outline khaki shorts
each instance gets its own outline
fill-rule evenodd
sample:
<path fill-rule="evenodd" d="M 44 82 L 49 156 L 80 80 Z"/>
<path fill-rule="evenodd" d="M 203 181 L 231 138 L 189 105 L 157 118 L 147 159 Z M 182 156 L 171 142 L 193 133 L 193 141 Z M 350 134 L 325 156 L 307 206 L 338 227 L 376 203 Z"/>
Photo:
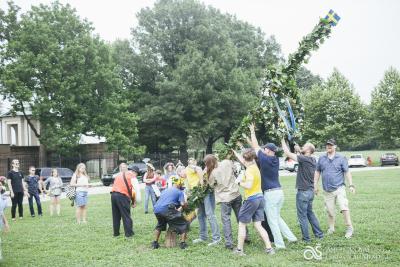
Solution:
<path fill-rule="evenodd" d="M 346 194 L 345 186 L 341 186 L 336 190 L 332 192 L 328 192 L 324 191 L 324 196 L 325 206 L 327 211 L 330 216 L 334 217 L 336 212 L 335 211 L 335 207 L 337 202 L 341 212 L 344 211 L 348 211 L 349 209 L 348 204 L 348 200 Z"/>

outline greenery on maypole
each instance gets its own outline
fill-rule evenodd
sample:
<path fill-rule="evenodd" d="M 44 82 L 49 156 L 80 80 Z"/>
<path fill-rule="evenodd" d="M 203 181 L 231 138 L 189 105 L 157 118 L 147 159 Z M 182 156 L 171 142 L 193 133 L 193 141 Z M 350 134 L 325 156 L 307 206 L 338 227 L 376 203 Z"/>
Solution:
<path fill-rule="evenodd" d="M 268 139 L 272 141 L 277 141 L 289 134 L 293 140 L 301 138 L 301 130 L 303 119 L 304 109 L 300 101 L 299 94 L 295 80 L 295 75 L 303 63 L 308 61 L 312 51 L 317 50 L 330 35 L 332 26 L 335 26 L 337 21 L 333 21 L 329 15 L 325 18 L 321 18 L 319 22 L 314 28 L 311 33 L 307 35 L 300 41 L 298 50 L 289 56 L 287 63 L 275 66 L 266 70 L 260 92 L 260 105 L 251 110 L 248 115 L 244 117 L 240 125 L 233 134 L 223 150 L 219 154 L 220 158 L 224 158 L 228 154 L 230 149 L 236 149 L 238 142 L 244 142 L 247 134 L 248 136 L 248 126 L 253 122 L 258 125 L 264 125 Z M 283 117 L 289 118 L 289 111 L 284 108 L 278 109 L 278 107 L 287 106 L 289 102 L 292 111 L 294 120 L 296 127 L 291 128 L 286 126 Z"/>
<path fill-rule="evenodd" d="M 310 34 L 306 35 L 299 44 L 299 48 L 295 53 L 290 55 L 286 64 L 282 64 L 265 70 L 265 74 L 263 80 L 260 92 L 260 105 L 251 110 L 248 115 L 244 117 L 240 125 L 233 134 L 223 150 L 219 152 L 220 159 L 227 157 L 231 150 L 236 148 L 238 142 L 245 142 L 249 125 L 253 122 L 258 125 L 264 125 L 269 140 L 279 140 L 283 137 L 290 136 L 291 140 L 300 138 L 301 134 L 300 130 L 303 122 L 304 109 L 300 101 L 299 91 L 298 91 L 295 80 L 295 75 L 303 62 L 307 62 L 313 51 L 317 50 L 324 40 L 330 36 L 332 26 L 335 26 L 338 20 L 333 21 L 329 14 L 335 14 L 331 10 L 326 18 L 321 18 Z M 201 203 L 208 192 L 209 188 L 205 186 L 199 186 L 194 188 L 188 198 L 189 205 L 184 211 L 189 222 L 194 217 L 193 212 L 197 206 Z M 289 118 L 292 112 L 293 127 L 289 127 L 285 124 L 284 117 Z M 287 110 L 281 106 L 289 107 Z"/>

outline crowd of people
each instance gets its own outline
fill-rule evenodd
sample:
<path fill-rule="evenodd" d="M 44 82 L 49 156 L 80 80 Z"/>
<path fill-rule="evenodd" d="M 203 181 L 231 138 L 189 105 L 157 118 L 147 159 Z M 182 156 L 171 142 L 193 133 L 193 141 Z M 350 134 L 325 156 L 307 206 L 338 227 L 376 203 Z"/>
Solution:
<path fill-rule="evenodd" d="M 277 250 L 286 248 L 284 237 L 289 243 L 299 241 L 281 215 L 284 199 L 284 194 L 279 178 L 279 160 L 276 154 L 278 148 L 273 142 L 260 147 L 255 134 L 254 125 L 250 125 L 250 136 L 247 140 L 250 147 L 246 148 L 240 143 L 241 153 L 232 150 L 226 158 L 218 160 L 216 155 L 206 155 L 204 159 L 204 170 L 199 166 L 194 158 L 189 159 L 188 165 L 175 167 L 173 163 L 167 163 L 164 169 L 164 177 L 151 164 L 147 163 L 148 171 L 144 176 L 145 190 L 145 213 L 149 213 L 148 202 L 151 197 L 153 205 L 153 211 L 157 220 L 152 247 L 157 250 L 160 246 L 159 241 L 161 231 L 165 231 L 168 225 L 169 229 L 181 235 L 179 246 L 183 249 L 187 247 L 186 242 L 191 221 L 184 216 L 184 211 L 187 206 L 187 201 L 195 187 L 200 186 L 208 188 L 203 200 L 196 210 L 199 227 L 199 236 L 191 241 L 196 244 L 205 243 L 209 246 L 215 246 L 222 242 L 221 234 L 215 211 L 216 203 L 220 205 L 222 228 L 226 248 L 233 250 L 238 255 L 244 256 L 244 244 L 250 242 L 248 226 L 252 223 L 265 244 L 265 252 L 272 255 Z M 321 239 L 325 237 L 313 209 L 314 196 L 319 193 L 318 180 L 322 177 L 323 192 L 325 205 L 328 215 L 328 225 L 327 236 L 335 232 L 336 203 L 344 217 L 346 227 L 345 238 L 352 238 L 353 231 L 346 191 L 346 178 L 351 192 L 356 193 L 345 157 L 336 153 L 336 141 L 332 139 L 326 142 L 326 153 L 317 160 L 314 155 L 315 149 L 314 144 L 306 143 L 301 147 L 296 144 L 292 153 L 284 139 L 282 139 L 281 146 L 286 156 L 298 162 L 299 166 L 296 181 L 296 207 L 298 220 L 304 242 L 311 242 L 309 223 L 316 239 Z M 125 194 L 125 201 L 132 195 L 125 189 L 131 186 L 134 191 L 140 192 L 140 189 L 132 185 L 137 178 L 138 170 L 129 171 L 126 164 L 120 164 L 121 173 L 133 173 L 132 180 L 125 187 L 122 181 L 122 175 L 117 176 L 113 189 L 113 194 Z M 126 201 L 126 215 L 125 234 L 128 238 L 133 234 L 130 213 L 130 202 Z M 232 209 L 238 223 L 237 244 L 235 248 L 231 220 Z M 233 156 L 243 165 L 244 172 L 238 175 L 235 169 Z M 114 217 L 113 209 L 114 227 L 114 236 L 119 235 L 119 216 Z M 211 240 L 208 236 L 207 225 L 211 227 Z M 136 206 L 136 200 L 132 198 L 132 203 Z"/>
<path fill-rule="evenodd" d="M 39 217 L 43 216 L 42 205 L 40 195 L 49 196 L 51 200 L 50 205 L 50 216 L 56 215 L 60 217 L 61 213 L 60 199 L 62 192 L 63 182 L 56 168 L 51 169 L 51 175 L 43 181 L 39 176 L 35 174 L 36 170 L 34 166 L 29 166 L 29 174 L 25 176 L 20 169 L 20 163 L 18 159 L 14 159 L 11 163 L 11 169 L 8 173 L 7 177 L 0 177 L 0 186 L 1 190 L 0 205 L 0 214 L 2 218 L 0 225 L 5 227 L 8 231 L 9 225 L 5 215 L 4 210 L 7 205 L 7 197 L 11 197 L 11 221 L 17 221 L 16 213 L 18 207 L 18 216 L 21 221 L 23 218 L 23 198 L 28 197 L 29 208 L 31 217 L 35 217 L 34 199 L 37 207 L 37 214 Z M 87 215 L 88 189 L 90 186 L 85 164 L 79 163 L 71 179 L 70 186 L 75 189 L 76 195 L 74 203 L 76 207 L 76 219 L 78 224 L 83 223 L 87 223 Z M 5 195 L 7 187 L 9 191 L 9 195 Z"/>
<path fill-rule="evenodd" d="M 240 144 L 241 152 L 233 150 L 223 159 L 218 159 L 217 155 L 207 154 L 204 159 L 204 169 L 200 167 L 195 159 L 190 158 L 187 165 L 167 163 L 163 171 L 157 170 L 150 162 L 146 163 L 147 171 L 143 177 L 144 189 L 144 213 L 149 214 L 149 203 L 151 199 L 154 214 L 157 220 L 152 247 L 157 250 L 160 246 L 159 241 L 161 232 L 168 229 L 180 235 L 180 248 L 184 249 L 188 246 L 187 241 L 190 223 L 197 217 L 199 225 L 199 237 L 192 239 L 194 244 L 206 243 L 210 246 L 219 245 L 224 238 L 226 248 L 241 256 L 245 255 L 244 244 L 250 242 L 248 227 L 252 223 L 265 245 L 265 252 L 272 255 L 277 250 L 286 249 L 285 238 L 289 243 L 299 241 L 281 215 L 284 199 L 284 194 L 279 178 L 279 160 L 276 154 L 278 147 L 272 143 L 260 146 L 255 134 L 255 126 L 251 125 L 247 148 Z M 286 156 L 298 162 L 298 169 L 296 181 L 296 209 L 303 242 L 311 242 L 309 223 L 316 239 L 324 239 L 324 232 L 321 228 L 317 217 L 313 211 L 313 197 L 319 193 L 319 180 L 322 176 L 323 195 L 327 213 L 329 227 L 325 234 L 333 234 L 335 230 L 336 204 L 340 208 L 346 227 L 345 238 L 352 238 L 353 230 L 346 191 L 345 177 L 351 192 L 355 194 L 355 187 L 345 158 L 336 152 L 336 141 L 332 139 L 326 142 L 326 153 L 317 160 L 314 154 L 315 146 L 308 142 L 301 147 L 296 145 L 293 153 L 282 138 L 281 146 Z M 53 169 L 50 177 L 42 182 L 36 174 L 34 165 L 29 168 L 29 174 L 25 177 L 19 169 L 19 160 L 12 160 L 12 168 L 6 179 L 12 203 L 11 218 L 15 222 L 17 206 L 19 218 L 23 218 L 23 198 L 27 195 L 31 216 L 35 217 L 33 198 L 36 202 L 38 217 L 43 215 L 40 199 L 40 193 L 46 193 L 51 197 L 50 216 L 61 214 L 60 201 L 62 181 L 58 174 L 57 169 Z M 138 178 L 139 169 L 135 166 L 129 170 L 127 163 L 121 163 L 111 190 L 111 199 L 113 230 L 113 236 L 119 236 L 121 220 L 123 225 L 125 237 L 130 238 L 134 235 L 131 208 L 136 206 L 141 199 L 141 189 Z M 89 180 L 85 164 L 79 163 L 69 184 L 75 189 L 76 223 L 87 223 L 87 211 Z M 207 189 L 204 199 L 195 211 L 195 215 L 188 218 L 184 213 L 192 192 L 199 186 Z M 0 227 L 6 231 L 10 228 L 4 212 L 5 195 L 0 200 Z M 232 210 L 238 224 L 237 243 L 235 243 L 231 219 Z M 218 203 L 220 207 L 223 237 L 217 220 L 216 209 Z M 234 162 L 234 157 L 243 165 L 243 171 L 238 173 Z M 208 235 L 208 224 L 211 230 L 211 240 Z M 2 195 L 6 187 L 2 187 Z"/>

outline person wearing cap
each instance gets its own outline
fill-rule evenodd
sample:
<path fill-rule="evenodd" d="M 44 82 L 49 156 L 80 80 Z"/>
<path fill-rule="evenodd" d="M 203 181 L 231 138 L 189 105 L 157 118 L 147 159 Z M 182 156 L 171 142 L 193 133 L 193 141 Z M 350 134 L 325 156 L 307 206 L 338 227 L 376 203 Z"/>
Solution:
<path fill-rule="evenodd" d="M 147 162 L 146 164 L 147 166 L 147 171 L 144 175 L 143 177 L 143 181 L 146 185 L 145 188 L 145 199 L 144 206 L 145 214 L 148 214 L 148 208 L 149 198 L 151 198 L 153 209 L 157 200 L 156 195 L 154 191 L 153 186 L 155 183 L 156 178 L 155 173 L 155 168 L 152 164 Z"/>
<path fill-rule="evenodd" d="M 248 140 L 250 144 L 256 152 L 259 161 L 262 180 L 262 187 L 265 203 L 265 212 L 267 215 L 267 220 L 274 238 L 274 243 L 277 249 L 283 249 L 286 247 L 283 239 L 283 236 L 289 240 L 289 242 L 296 242 L 297 239 L 283 219 L 281 217 L 280 212 L 284 202 L 284 194 L 279 179 L 279 160 L 275 154 L 278 148 L 275 144 L 269 143 L 261 147 L 259 145 L 255 133 L 255 125 L 251 124 L 249 128 L 251 135 L 251 140 Z"/>
<path fill-rule="evenodd" d="M 113 236 L 116 237 L 120 235 L 120 222 L 122 218 L 125 235 L 125 237 L 129 238 L 133 236 L 133 225 L 131 215 L 130 206 L 136 207 L 136 196 L 134 199 L 132 195 L 138 196 L 140 193 L 140 188 L 135 186 L 139 184 L 135 180 L 139 171 L 138 167 L 133 167 L 132 171 L 128 171 L 128 167 L 126 163 L 120 163 L 119 168 L 120 172 L 116 175 L 111 192 L 111 204 L 112 208 L 113 228 Z"/>
<path fill-rule="evenodd" d="M 296 203 L 297 215 L 304 242 L 311 242 L 308 223 L 310 224 L 314 234 L 317 238 L 323 238 L 323 234 L 318 220 L 313 211 L 312 205 L 314 198 L 314 175 L 316 168 L 316 158 L 313 156 L 315 149 L 314 145 L 310 143 L 305 143 L 301 149 L 296 143 L 295 150 L 297 153 L 292 153 L 286 143 L 285 139 L 282 139 L 282 147 L 284 152 L 287 157 L 299 163 L 296 179 L 296 188 L 297 192 L 296 197 Z"/>
<path fill-rule="evenodd" d="M 345 238 L 351 238 L 353 234 L 353 226 L 351 220 L 347 197 L 346 194 L 345 177 L 346 175 L 349 185 L 349 189 L 351 193 L 355 193 L 355 187 L 352 181 L 352 176 L 349 170 L 347 159 L 343 156 L 336 153 L 336 142 L 333 138 L 326 142 L 326 154 L 320 157 L 317 164 L 317 169 L 314 176 L 314 188 L 315 194 L 318 194 L 318 184 L 320 176 L 322 176 L 322 184 L 324 192 L 324 200 L 328 216 L 328 226 L 329 224 L 328 235 L 333 234 L 335 230 L 335 206 L 337 203 L 343 215 L 346 226 Z"/>
<path fill-rule="evenodd" d="M 182 188 L 184 183 L 183 179 L 175 176 L 173 180 L 173 187 L 167 189 L 162 192 L 159 199 L 154 207 L 154 213 L 157 219 L 157 224 L 155 228 L 154 235 L 155 239 L 152 243 L 152 248 L 157 249 L 160 247 L 158 243 L 161 231 L 167 231 L 167 223 L 170 229 L 181 235 L 180 249 L 185 249 L 187 246 L 186 240 L 187 238 L 187 233 L 189 229 L 189 223 L 183 216 L 182 212 L 183 208 L 186 204 L 184 194 Z"/>

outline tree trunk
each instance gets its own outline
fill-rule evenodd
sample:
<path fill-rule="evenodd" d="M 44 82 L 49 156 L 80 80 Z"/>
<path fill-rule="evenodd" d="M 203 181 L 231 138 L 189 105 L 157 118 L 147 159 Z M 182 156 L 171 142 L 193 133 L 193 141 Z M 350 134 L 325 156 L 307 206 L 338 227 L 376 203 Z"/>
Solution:
<path fill-rule="evenodd" d="M 177 243 L 177 234 L 173 231 L 171 231 L 168 227 L 167 233 L 166 231 L 165 242 L 165 247 L 169 248 L 176 247 Z"/>
<path fill-rule="evenodd" d="M 211 154 L 213 153 L 213 149 L 214 139 L 212 137 L 208 137 L 206 147 L 206 154 Z"/>
<path fill-rule="evenodd" d="M 180 161 L 185 165 L 187 164 L 188 160 L 188 156 L 187 147 L 186 143 L 184 144 L 182 144 L 179 148 Z"/>

